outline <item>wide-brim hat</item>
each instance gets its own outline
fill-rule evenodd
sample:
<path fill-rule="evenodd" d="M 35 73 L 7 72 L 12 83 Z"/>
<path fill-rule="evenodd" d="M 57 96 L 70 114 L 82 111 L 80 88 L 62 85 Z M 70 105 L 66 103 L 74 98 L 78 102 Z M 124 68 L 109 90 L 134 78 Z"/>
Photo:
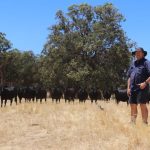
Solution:
<path fill-rule="evenodd" d="M 144 49 L 140 47 L 138 48 L 134 51 L 132 53 L 133 56 L 135 56 L 135 53 L 138 51 L 142 51 L 144 54 L 145 57 L 147 55 L 147 51 L 144 50 Z"/>

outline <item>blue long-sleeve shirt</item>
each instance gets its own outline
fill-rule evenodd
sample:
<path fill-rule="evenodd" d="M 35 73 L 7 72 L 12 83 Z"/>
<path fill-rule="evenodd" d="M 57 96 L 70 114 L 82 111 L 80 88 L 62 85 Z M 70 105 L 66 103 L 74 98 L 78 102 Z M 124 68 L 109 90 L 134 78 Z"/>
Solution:
<path fill-rule="evenodd" d="M 149 77 L 150 77 L 150 63 L 147 59 L 143 58 L 142 59 L 134 61 L 134 62 L 130 67 L 127 73 L 128 78 L 130 78 L 130 86 L 131 92 L 137 91 L 140 90 L 140 86 L 138 84 L 142 83 L 143 82 Z"/>

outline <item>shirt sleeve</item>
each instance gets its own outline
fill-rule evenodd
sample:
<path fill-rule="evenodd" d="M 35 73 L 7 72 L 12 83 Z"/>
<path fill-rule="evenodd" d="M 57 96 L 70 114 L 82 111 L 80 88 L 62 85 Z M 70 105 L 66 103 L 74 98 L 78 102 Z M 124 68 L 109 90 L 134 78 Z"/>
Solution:
<path fill-rule="evenodd" d="M 146 60 L 148 61 L 145 61 L 145 66 L 149 77 L 150 75 L 150 61 Z"/>
<path fill-rule="evenodd" d="M 128 70 L 127 73 L 127 78 L 131 78 L 130 77 L 133 67 L 133 65 L 131 65 Z"/>

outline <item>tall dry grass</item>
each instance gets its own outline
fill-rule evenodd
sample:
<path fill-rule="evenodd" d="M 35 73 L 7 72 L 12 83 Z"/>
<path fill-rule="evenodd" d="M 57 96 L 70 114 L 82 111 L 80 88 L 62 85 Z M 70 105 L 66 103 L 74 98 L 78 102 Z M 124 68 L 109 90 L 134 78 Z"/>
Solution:
<path fill-rule="evenodd" d="M 42 104 L 36 103 L 23 103 L 16 106 L 15 104 L 11 107 L 7 104 L 6 108 L 0 108 L 0 150 L 64 150 L 150 150 L 150 126 L 144 126 L 141 120 L 140 109 L 137 120 L 137 124 L 134 126 L 129 124 L 130 116 L 130 109 L 125 103 L 121 103 L 117 106 L 113 100 L 108 103 L 101 101 L 98 102 L 98 105 L 92 104 L 88 101 L 82 104 L 77 101 L 75 103 L 65 104 L 63 99 L 60 104 L 52 103 L 49 98 L 47 103 L 43 102 Z"/>

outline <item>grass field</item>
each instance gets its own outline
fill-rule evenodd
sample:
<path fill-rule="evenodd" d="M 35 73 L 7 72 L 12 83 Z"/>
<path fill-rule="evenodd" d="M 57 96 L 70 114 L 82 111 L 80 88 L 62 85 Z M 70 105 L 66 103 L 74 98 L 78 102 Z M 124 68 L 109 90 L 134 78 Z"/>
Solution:
<path fill-rule="evenodd" d="M 65 104 L 64 99 L 58 104 L 52 103 L 51 99 L 48 99 L 47 103 L 43 102 L 42 104 L 38 103 L 23 103 L 16 106 L 14 102 L 11 108 L 8 103 L 5 108 L 0 108 L 0 150 L 66 150 L 150 150 L 150 126 L 145 126 L 142 124 L 140 110 L 138 115 L 137 122 L 135 126 L 129 124 L 130 116 L 130 107 L 125 104 L 127 103 L 121 103 L 117 106 L 113 100 L 109 102 L 99 101 L 97 105 L 95 103 L 91 104 L 88 100 L 85 104 L 79 103 L 76 99 L 75 103 Z M 148 106 L 148 107 L 150 111 L 150 106 Z"/>

